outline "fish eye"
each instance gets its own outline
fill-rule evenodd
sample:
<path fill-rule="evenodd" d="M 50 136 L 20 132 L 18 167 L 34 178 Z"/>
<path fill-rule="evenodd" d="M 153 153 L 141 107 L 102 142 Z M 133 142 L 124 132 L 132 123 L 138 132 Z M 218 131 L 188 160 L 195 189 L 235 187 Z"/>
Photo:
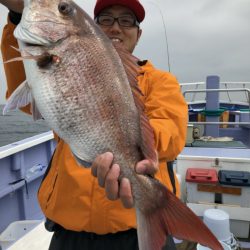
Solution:
<path fill-rule="evenodd" d="M 73 12 L 73 8 L 72 7 L 69 3 L 64 2 L 60 2 L 62 3 L 59 3 L 58 8 L 59 12 L 64 15 L 69 15 Z"/>

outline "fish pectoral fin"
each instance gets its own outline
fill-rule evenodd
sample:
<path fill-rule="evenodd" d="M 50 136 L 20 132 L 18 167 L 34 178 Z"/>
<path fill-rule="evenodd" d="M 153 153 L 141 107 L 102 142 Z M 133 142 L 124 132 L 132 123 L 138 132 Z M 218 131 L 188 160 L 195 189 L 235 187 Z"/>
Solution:
<path fill-rule="evenodd" d="M 214 250 L 223 250 L 223 248 L 216 238 L 199 217 L 194 214 L 190 208 L 189 208 L 182 202 L 164 186 L 160 182 L 156 183 L 159 195 L 161 197 L 157 202 L 159 208 L 152 209 L 153 213 L 149 210 L 143 213 L 137 207 L 137 222 L 139 245 L 140 249 L 147 250 L 161 250 L 164 245 L 165 245 L 168 234 L 178 239 L 187 240 L 193 242 L 197 242 Z"/>
<path fill-rule="evenodd" d="M 32 101 L 31 90 L 26 80 L 25 81 L 21 83 L 11 95 L 8 99 L 6 104 L 3 110 L 3 115 L 10 111 L 15 110 L 19 108 L 27 106 Z"/>

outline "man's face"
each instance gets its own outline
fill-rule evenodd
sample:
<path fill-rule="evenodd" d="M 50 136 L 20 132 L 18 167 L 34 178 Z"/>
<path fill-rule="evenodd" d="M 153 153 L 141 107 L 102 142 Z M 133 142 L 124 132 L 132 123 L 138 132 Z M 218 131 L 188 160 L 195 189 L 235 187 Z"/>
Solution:
<path fill-rule="evenodd" d="M 139 26 L 128 27 L 124 27 L 118 24 L 117 19 L 111 26 L 107 26 L 99 24 L 99 25 L 109 38 L 116 41 L 120 41 L 124 46 L 126 49 L 132 53 L 141 35 L 141 30 L 137 27 Z M 112 6 L 104 9 L 100 12 L 99 16 L 111 16 L 115 18 L 122 17 L 129 17 L 135 20 L 136 20 L 135 16 L 131 10 L 130 9 L 123 6 L 118 5 L 114 5 Z"/>

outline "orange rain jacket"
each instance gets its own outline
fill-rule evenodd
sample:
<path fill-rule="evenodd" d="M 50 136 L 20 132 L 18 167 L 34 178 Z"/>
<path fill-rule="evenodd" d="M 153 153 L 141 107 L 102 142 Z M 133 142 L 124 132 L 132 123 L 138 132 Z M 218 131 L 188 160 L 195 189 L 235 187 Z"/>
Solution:
<path fill-rule="evenodd" d="M 99 234 L 113 233 L 130 229 L 136 227 L 135 209 L 125 209 L 120 201 L 111 201 L 106 198 L 104 189 L 99 186 L 96 178 L 92 176 L 89 169 L 82 168 L 77 165 L 71 153 L 68 145 L 64 141 L 59 139 L 50 170 L 41 185 L 38 195 L 40 205 L 46 217 L 59 224 L 65 228 L 70 230 L 92 232 Z M 144 95 L 144 101 L 146 108 L 147 115 L 154 130 L 156 140 L 155 144 L 159 154 L 159 168 L 156 177 L 172 191 L 172 186 L 166 166 L 166 161 L 174 160 L 184 147 L 187 124 L 187 106 L 181 93 L 179 85 L 175 77 L 168 73 L 155 69 L 149 61 L 141 67 L 143 75 L 139 75 L 139 85 Z M 8 89 L 6 97 L 8 98 L 14 90 L 25 78 L 23 66 L 20 62 L 9 63 L 4 65 L 7 79 Z M 2 39 L 2 52 L 3 60 L 5 61 L 18 56 L 18 53 L 9 46 L 17 47 L 17 43 L 13 35 L 14 25 L 9 21 L 4 29 Z M 180 191 L 178 181 L 175 176 L 177 194 L 179 197 Z M 23 110 L 28 112 L 27 108 Z"/>

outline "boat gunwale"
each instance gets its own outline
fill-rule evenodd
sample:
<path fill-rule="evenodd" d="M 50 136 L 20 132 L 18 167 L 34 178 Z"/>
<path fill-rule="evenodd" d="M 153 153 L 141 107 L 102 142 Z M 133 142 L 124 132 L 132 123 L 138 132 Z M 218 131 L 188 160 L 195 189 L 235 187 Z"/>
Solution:
<path fill-rule="evenodd" d="M 19 152 L 30 148 L 43 143 L 50 140 L 54 139 L 54 135 L 52 131 L 48 131 L 31 137 L 26 138 L 22 140 L 11 143 L 7 145 L 3 146 L 0 147 L 0 159 L 2 159 L 9 156 Z"/>

